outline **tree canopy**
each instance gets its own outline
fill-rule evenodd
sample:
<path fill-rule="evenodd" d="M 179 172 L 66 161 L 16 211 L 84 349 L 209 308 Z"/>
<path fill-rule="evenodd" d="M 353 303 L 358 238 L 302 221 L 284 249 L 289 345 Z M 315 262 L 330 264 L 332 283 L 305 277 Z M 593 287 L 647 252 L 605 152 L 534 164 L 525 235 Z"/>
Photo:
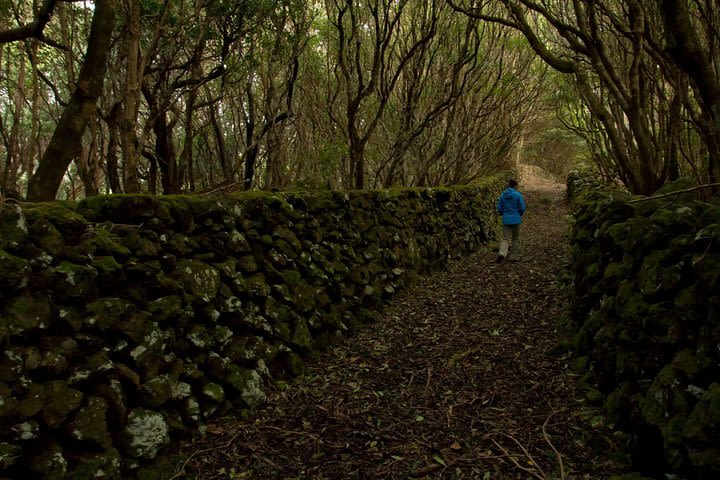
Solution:
<path fill-rule="evenodd" d="M 586 150 L 601 174 L 623 181 L 633 193 L 651 193 L 678 176 L 690 176 L 698 183 L 717 182 L 720 175 L 720 77 L 714 47 L 720 37 L 720 7 L 712 0 L 595 0 L 591 2 L 548 0 L 363 0 L 283 1 L 245 0 L 0 0 L 0 188 L 4 194 L 38 201 L 110 193 L 150 192 L 159 194 L 281 188 L 367 188 L 465 183 L 524 157 L 559 158 Z"/>

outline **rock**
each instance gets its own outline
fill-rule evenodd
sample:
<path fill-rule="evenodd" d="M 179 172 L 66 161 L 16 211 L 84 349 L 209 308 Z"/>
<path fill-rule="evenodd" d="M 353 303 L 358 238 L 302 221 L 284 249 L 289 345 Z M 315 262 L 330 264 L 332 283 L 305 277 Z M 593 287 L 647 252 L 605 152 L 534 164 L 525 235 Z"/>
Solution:
<path fill-rule="evenodd" d="M 153 320 L 160 323 L 177 318 L 183 310 L 181 300 L 178 296 L 172 295 L 159 298 L 148 303 L 147 309 L 151 313 Z"/>
<path fill-rule="evenodd" d="M 5 383 L 0 383 L 0 425 L 4 425 L 8 422 L 13 421 L 16 409 L 17 403 L 16 399 L 14 398 L 10 389 Z"/>
<path fill-rule="evenodd" d="M 84 382 L 93 382 L 106 373 L 114 370 L 114 365 L 105 349 L 92 354 L 75 367 L 68 378 L 68 383 L 71 385 Z"/>
<path fill-rule="evenodd" d="M 263 274 L 257 273 L 247 278 L 247 282 L 248 292 L 252 295 L 259 298 L 263 298 L 263 299 L 269 295 L 271 290 L 270 289 Z"/>
<path fill-rule="evenodd" d="M 97 276 L 97 271 L 88 266 L 80 265 L 66 261 L 63 261 L 51 271 L 54 283 L 54 291 L 58 301 L 83 299 L 89 296 L 91 291 L 95 290 L 95 280 Z"/>
<path fill-rule="evenodd" d="M 40 426 L 37 421 L 31 420 L 13 426 L 10 430 L 12 432 L 12 436 L 13 440 L 20 442 L 27 442 L 38 439 L 39 434 L 40 430 Z"/>
<path fill-rule="evenodd" d="M 101 331 L 105 331 L 114 327 L 121 321 L 126 319 L 137 310 L 133 304 L 124 299 L 113 297 L 102 297 L 86 305 L 86 310 L 89 315 L 82 321 L 86 326 L 97 329 Z"/>
<path fill-rule="evenodd" d="M 168 426 L 162 415 L 156 412 L 140 408 L 136 408 L 129 413 L 126 426 L 122 431 L 119 438 L 122 453 L 132 458 L 150 460 L 155 458 L 163 447 L 169 443 L 170 439 Z"/>
<path fill-rule="evenodd" d="M 156 408 L 163 404 L 172 396 L 173 390 L 173 380 L 167 375 L 160 375 L 150 380 L 141 386 L 143 403 L 150 408 Z"/>
<path fill-rule="evenodd" d="M 48 298 L 43 295 L 31 294 L 30 292 L 26 292 L 20 296 L 16 297 L 9 301 L 2 313 L 6 330 L 10 335 L 16 335 L 34 329 L 47 329 L 54 320 Z"/>
<path fill-rule="evenodd" d="M 0 288 L 5 289 L 11 289 L 22 288 L 26 286 L 31 269 L 30 262 L 24 259 L 10 254 L 3 250 L 0 250 Z M 3 330 L 0 330 L 1 335 Z"/>
<path fill-rule="evenodd" d="M 199 349 L 203 350 L 207 350 L 213 347 L 215 343 L 214 339 L 208 332 L 204 325 L 198 324 L 192 324 L 189 331 L 187 332 L 186 336 L 190 343 Z"/>
<path fill-rule="evenodd" d="M 93 396 L 88 399 L 86 405 L 80 408 L 69 422 L 65 426 L 67 432 L 70 437 L 78 441 L 89 443 L 100 447 L 104 450 L 110 448 L 112 441 L 110 434 L 108 430 L 106 415 L 108 408 L 108 402 L 101 397 Z"/>
<path fill-rule="evenodd" d="M 297 346 L 302 348 L 308 350 L 312 349 L 313 344 L 313 340 L 305 320 L 301 318 L 298 318 L 295 327 L 292 339 L 292 343 Z"/>
<path fill-rule="evenodd" d="M 31 225 L 30 230 L 34 242 L 43 250 L 53 257 L 57 257 L 60 256 L 64 249 L 65 245 L 64 239 L 60 231 L 46 218 L 40 218 Z"/>
<path fill-rule="evenodd" d="M 103 452 L 95 454 L 89 453 L 85 454 L 78 460 L 78 464 L 70 473 L 68 477 L 74 480 L 120 480 L 127 477 L 123 473 L 121 467 L 121 457 L 119 451 L 113 448 L 110 448 Z"/>
<path fill-rule="evenodd" d="M 81 403 L 84 396 L 82 392 L 69 387 L 67 382 L 63 380 L 57 380 L 45 384 L 45 396 L 46 400 L 41 415 L 44 423 L 50 428 L 56 428 L 64 422 L 68 414 L 74 411 Z"/>
<path fill-rule="evenodd" d="M 96 253 L 102 255 L 107 255 L 111 257 L 128 257 L 131 253 L 129 249 L 120 242 L 122 241 L 116 234 L 112 233 L 107 229 L 103 227 L 96 227 L 92 230 L 94 234 L 91 241 Z"/>
<path fill-rule="evenodd" d="M 7 469 L 11 467 L 16 464 L 20 457 L 22 449 L 19 446 L 4 442 L 0 442 L 0 469 Z"/>
<path fill-rule="evenodd" d="M 253 273 L 257 271 L 258 267 L 255 257 L 251 256 L 242 256 L 237 259 L 237 268 L 242 272 L 247 274 L 249 273 Z"/>
<path fill-rule="evenodd" d="M 46 390 L 42 384 L 38 383 L 33 383 L 28 385 L 27 390 L 17 403 L 17 409 L 18 417 L 22 419 L 29 419 L 35 417 L 43 408 L 47 402 L 47 395 Z"/>
<path fill-rule="evenodd" d="M 96 390 L 96 394 L 104 399 L 108 405 L 108 409 L 106 413 L 106 417 L 109 425 L 111 425 L 113 431 L 119 429 L 121 425 L 125 424 L 127 416 L 126 397 L 121 382 L 117 379 L 112 379 L 106 380 L 106 383 L 100 385 Z"/>
<path fill-rule="evenodd" d="M 179 261 L 173 275 L 183 286 L 188 293 L 200 300 L 209 301 L 213 299 L 217 293 L 220 286 L 220 276 L 218 270 L 203 262 L 195 259 L 184 259 Z"/>
<path fill-rule="evenodd" d="M 256 408 L 261 406 L 265 403 L 267 398 L 264 390 L 264 386 L 261 378 L 257 371 L 253 370 L 245 369 L 232 365 L 226 380 L 238 393 L 243 402 L 250 408 Z"/>
<path fill-rule="evenodd" d="M 27 241 L 29 234 L 28 223 L 21 207 L 19 203 L 9 202 L 3 202 L 0 212 L 0 249 L 5 250 L 15 250 L 21 248 Z"/>
<path fill-rule="evenodd" d="M 223 402 L 225 398 L 225 393 L 222 387 L 218 384 L 212 382 L 205 385 L 202 390 L 203 397 L 213 402 L 218 404 Z"/>

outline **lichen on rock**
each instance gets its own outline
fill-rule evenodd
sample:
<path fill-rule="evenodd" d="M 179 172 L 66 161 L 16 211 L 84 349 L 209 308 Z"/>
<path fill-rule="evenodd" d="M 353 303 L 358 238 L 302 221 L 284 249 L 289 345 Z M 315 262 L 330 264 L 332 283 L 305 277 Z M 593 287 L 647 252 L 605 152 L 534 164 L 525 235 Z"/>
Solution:
<path fill-rule="evenodd" d="M 132 458 L 143 459 L 154 459 L 163 447 L 169 443 L 170 439 L 168 426 L 165 420 L 161 414 L 153 411 L 140 408 L 136 408 L 131 411 L 128 416 L 127 422 L 121 433 L 121 446 L 123 453 Z"/>

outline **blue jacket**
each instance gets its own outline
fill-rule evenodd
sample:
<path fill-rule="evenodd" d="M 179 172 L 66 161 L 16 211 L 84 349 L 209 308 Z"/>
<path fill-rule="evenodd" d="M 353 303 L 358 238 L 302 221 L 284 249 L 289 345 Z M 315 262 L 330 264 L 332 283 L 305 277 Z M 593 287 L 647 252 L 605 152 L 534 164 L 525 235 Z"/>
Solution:
<path fill-rule="evenodd" d="M 497 204 L 497 211 L 503 218 L 503 225 L 516 225 L 522 223 L 522 216 L 525 212 L 526 206 L 523 195 L 513 188 L 507 188 L 501 195 Z"/>

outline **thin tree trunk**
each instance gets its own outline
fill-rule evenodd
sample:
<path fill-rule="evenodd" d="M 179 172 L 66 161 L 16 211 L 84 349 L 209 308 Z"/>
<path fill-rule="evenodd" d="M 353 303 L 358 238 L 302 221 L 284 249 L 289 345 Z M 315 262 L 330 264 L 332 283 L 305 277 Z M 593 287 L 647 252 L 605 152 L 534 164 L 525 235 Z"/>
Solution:
<path fill-rule="evenodd" d="M 102 92 L 107 57 L 111 44 L 111 40 L 115 19 L 114 0 L 96 0 L 86 56 L 71 98 L 65 108 L 37 170 L 29 182 L 28 191 L 28 201 L 49 201 L 54 199 L 69 165 L 78 154 L 84 132 L 91 117 L 95 114 L 97 100 Z"/>
<path fill-rule="evenodd" d="M 140 193 L 137 166 L 139 153 L 137 143 L 136 125 L 140 91 L 140 84 L 142 72 L 138 72 L 140 55 L 140 9 L 139 0 L 128 0 L 128 19 L 126 36 L 127 52 L 127 68 L 125 82 L 125 93 L 124 120 L 122 124 L 122 146 L 124 161 L 124 180 L 126 193 Z"/>
<path fill-rule="evenodd" d="M 6 192 L 16 192 L 16 175 L 20 153 L 20 133 L 22 125 L 23 109 L 25 98 L 25 89 L 26 69 L 25 56 L 21 55 L 18 70 L 17 89 L 13 97 L 14 106 L 13 115 L 13 123 L 10 132 L 2 181 L 2 189 Z"/>

